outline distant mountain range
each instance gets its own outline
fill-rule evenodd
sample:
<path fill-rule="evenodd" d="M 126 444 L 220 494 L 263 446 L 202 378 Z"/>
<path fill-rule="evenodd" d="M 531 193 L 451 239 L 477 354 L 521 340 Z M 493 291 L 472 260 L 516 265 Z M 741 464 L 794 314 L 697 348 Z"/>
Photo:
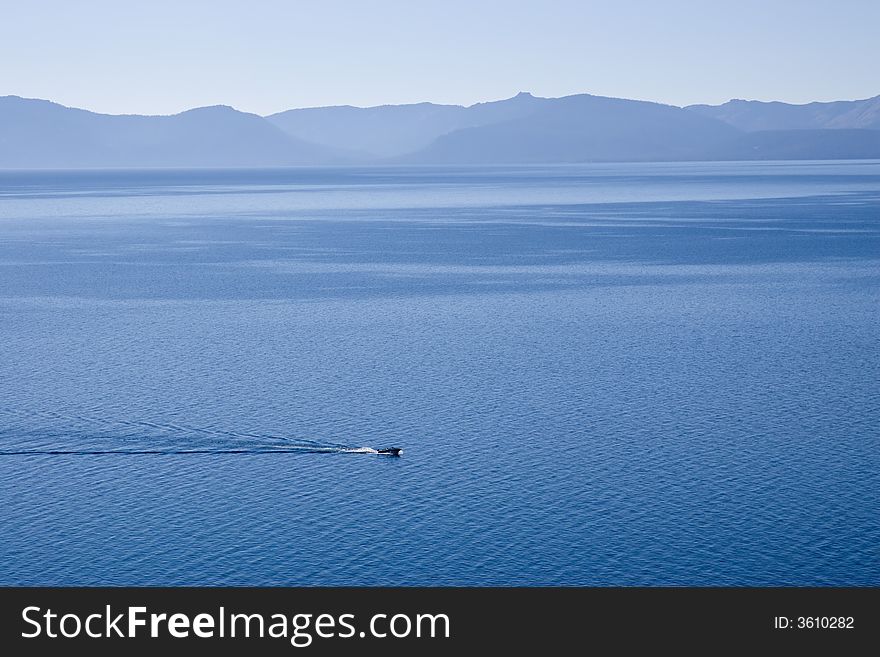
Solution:
<path fill-rule="evenodd" d="M 526 117 L 554 99 L 537 98 L 528 93 L 521 93 L 507 100 L 475 104 L 468 107 L 427 103 L 360 108 L 347 106 L 295 109 L 268 116 L 267 119 L 293 137 L 334 148 L 354 151 L 367 158 L 388 158 L 412 153 L 427 147 L 439 137 L 462 129 L 489 125 Z"/>
<path fill-rule="evenodd" d="M 204 107 L 169 116 L 107 115 L 66 107 L 46 101 L 7 96 L 0 98 L 0 167 L 7 168 L 158 167 L 265 166 L 335 162 L 335 154 L 326 147 L 300 141 L 284 132 L 263 118 L 224 106 Z"/>
<path fill-rule="evenodd" d="M 440 136 L 425 148 L 402 159 L 409 162 L 454 164 L 459 163 L 564 163 L 590 161 L 647 161 L 692 159 L 701 155 L 704 151 L 734 138 L 739 134 L 738 130 L 720 121 L 676 107 L 654 103 L 585 95 L 577 95 L 554 99 L 547 99 L 533 105 L 531 113 L 520 117 L 476 127 L 465 127 Z"/>
<path fill-rule="evenodd" d="M 880 129 L 880 95 L 866 100 L 827 102 L 817 102 L 800 105 L 772 102 L 733 100 L 718 106 L 704 105 L 691 105 L 687 109 L 720 120 L 746 132 L 774 130 L 831 129 Z"/>
<path fill-rule="evenodd" d="M 718 106 L 694 105 L 683 108 L 655 103 L 581 94 L 559 98 L 540 98 L 522 92 L 513 98 L 466 107 L 426 103 L 359 108 L 348 106 L 295 109 L 264 117 L 221 106 L 198 108 L 170 116 L 108 115 L 66 107 L 52 102 L 11 96 L 0 97 L 0 168 L 171 167 L 241 167 L 340 164 L 504 164 L 639 161 L 815 159 L 880 159 L 880 96 L 866 100 L 794 105 L 784 103 L 733 100 Z"/>

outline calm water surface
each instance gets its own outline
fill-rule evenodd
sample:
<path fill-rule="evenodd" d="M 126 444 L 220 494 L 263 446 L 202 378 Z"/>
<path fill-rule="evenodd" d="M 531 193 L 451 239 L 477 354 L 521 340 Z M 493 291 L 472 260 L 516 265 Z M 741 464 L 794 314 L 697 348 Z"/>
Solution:
<path fill-rule="evenodd" d="M 0 584 L 505 585 L 880 584 L 880 162 L 624 165 L 481 169 L 293 169 L 258 171 L 0 172 Z M 349 447 L 403 446 L 403 459 L 348 453 Z"/>

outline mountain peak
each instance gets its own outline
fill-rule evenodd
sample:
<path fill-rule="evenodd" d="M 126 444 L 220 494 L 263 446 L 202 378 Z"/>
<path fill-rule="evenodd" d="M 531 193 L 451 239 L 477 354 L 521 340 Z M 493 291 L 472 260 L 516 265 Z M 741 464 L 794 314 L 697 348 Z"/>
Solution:
<path fill-rule="evenodd" d="M 194 108 L 180 112 L 180 114 L 195 113 L 234 114 L 242 113 L 231 106 L 222 104 L 217 105 L 203 106 Z"/>

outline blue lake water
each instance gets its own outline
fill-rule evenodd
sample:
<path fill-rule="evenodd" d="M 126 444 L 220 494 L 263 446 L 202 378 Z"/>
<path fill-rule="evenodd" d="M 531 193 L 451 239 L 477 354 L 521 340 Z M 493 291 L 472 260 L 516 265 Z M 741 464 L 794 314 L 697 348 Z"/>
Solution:
<path fill-rule="evenodd" d="M 332 168 L 234 171 L 0 172 L 0 584 L 461 585 L 879 585 L 880 567 L 880 162 L 658 164 L 477 169 Z M 403 446 L 403 458 L 348 453 L 345 448 Z"/>

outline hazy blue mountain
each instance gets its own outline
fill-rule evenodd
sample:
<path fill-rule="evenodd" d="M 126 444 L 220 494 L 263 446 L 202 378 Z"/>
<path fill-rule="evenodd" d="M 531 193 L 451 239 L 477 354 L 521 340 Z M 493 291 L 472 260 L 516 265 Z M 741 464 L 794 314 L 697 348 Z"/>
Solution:
<path fill-rule="evenodd" d="M 468 107 L 427 103 L 376 106 L 365 108 L 341 106 L 295 109 L 268 116 L 269 120 L 293 137 L 333 148 L 357 151 L 372 157 L 389 157 L 405 154 L 424 148 L 440 136 L 462 128 L 480 126 L 525 116 L 552 100 L 537 98 L 527 93 L 521 93 L 511 99 L 477 104 Z"/>
<path fill-rule="evenodd" d="M 481 163 L 524 163 L 675 160 L 688 159 L 714 145 L 727 142 L 739 134 L 738 130 L 718 120 L 676 107 L 654 103 L 595 96 L 583 94 L 556 99 L 547 99 L 526 116 L 478 127 L 460 129 L 440 137 L 426 148 L 404 159 L 409 162 L 474 164 Z"/>
<path fill-rule="evenodd" d="M 727 142 L 714 145 L 694 159 L 705 160 L 797 160 L 880 159 L 880 130 L 852 129 L 822 129 L 818 130 L 781 130 L 752 132 L 743 134 Z"/>
<path fill-rule="evenodd" d="M 107 115 L 14 96 L 0 97 L 0 168 L 163 167 L 244 167 L 360 163 L 454 164 L 757 159 L 831 159 L 880 158 L 880 130 L 874 130 L 880 100 L 790 106 L 780 103 L 757 103 L 758 110 L 770 105 L 776 119 L 745 120 L 755 104 L 736 101 L 714 108 L 698 106 L 688 108 L 583 94 L 553 99 L 522 93 L 510 99 L 468 106 L 422 104 L 368 108 L 336 107 L 293 110 L 266 118 L 222 106 L 198 108 L 170 116 Z M 764 123 L 795 125 L 796 129 L 750 131 Z M 861 128 L 845 128 L 852 122 L 866 125 Z M 809 127 L 818 121 L 827 127 Z"/>
<path fill-rule="evenodd" d="M 330 162 L 339 159 L 339 155 L 325 148 L 294 139 L 263 118 L 224 106 L 204 107 L 169 116 L 105 115 L 67 107 L 47 101 L 0 96 L 0 167 L 11 168 L 146 167 L 191 167 L 287 165 Z"/>
<path fill-rule="evenodd" d="M 721 105 L 693 105 L 686 108 L 696 113 L 718 119 L 745 131 L 813 129 L 880 129 L 880 95 L 866 100 L 827 102 L 819 102 L 797 105 L 775 102 L 732 100 Z"/>

